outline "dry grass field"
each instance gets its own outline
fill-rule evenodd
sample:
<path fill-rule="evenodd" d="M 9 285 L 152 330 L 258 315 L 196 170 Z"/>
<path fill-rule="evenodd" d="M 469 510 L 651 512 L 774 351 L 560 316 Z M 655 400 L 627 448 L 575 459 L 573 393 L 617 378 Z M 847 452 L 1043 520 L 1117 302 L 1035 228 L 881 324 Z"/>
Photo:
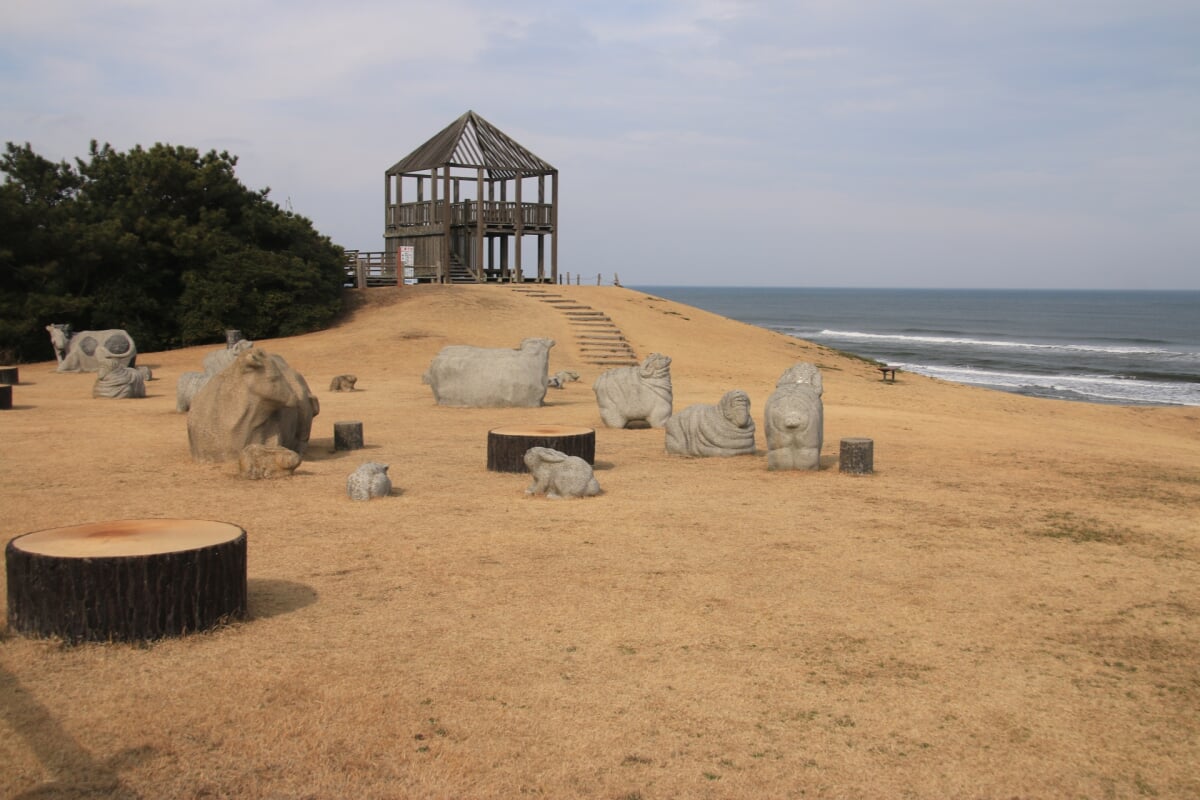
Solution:
<path fill-rule="evenodd" d="M 5 540 L 30 531 L 91 521 L 152 517 L 215 519 L 240 524 L 249 532 L 249 619 L 206 633 L 143 645 L 59 643 L 0 632 L 0 798 L 1082 798 L 1200 798 L 1200 409 L 1108 407 L 1024 398 L 902 374 L 890 385 L 866 362 L 625 288 L 556 286 L 556 291 L 608 313 L 638 350 L 671 355 L 676 411 L 740 387 L 750 395 L 763 452 L 762 407 L 781 371 L 797 361 L 817 362 L 825 377 L 825 445 L 821 472 L 767 472 L 765 455 L 693 460 L 665 455 L 662 431 L 603 428 L 590 386 L 600 370 L 585 364 L 563 313 L 505 286 L 428 287 L 360 292 L 343 322 L 326 332 L 258 343 L 304 373 L 322 402 L 307 458 L 291 479 L 239 481 L 232 465 L 196 465 L 189 457 L 184 416 L 175 412 L 175 381 L 212 347 L 141 355 L 156 374 L 145 400 L 92 400 L 92 376 L 54 373 L 54 363 L 23 365 L 13 410 L 0 412 L 0 532 Z M 438 408 L 420 376 L 444 344 L 514 347 L 527 335 L 555 338 L 550 367 L 583 374 L 538 409 Z M 595 426 L 599 497 L 564 502 L 525 496 L 528 477 L 486 470 L 487 430 L 532 422 Z M 345 476 L 367 459 L 390 463 L 394 496 L 361 504 L 345 498 Z M 840 437 L 873 438 L 876 474 L 850 477 L 836 469 Z M 333 453 L 333 421 L 362 420 L 367 448 Z M 323 391 L 343 371 L 360 377 L 355 393 Z"/>

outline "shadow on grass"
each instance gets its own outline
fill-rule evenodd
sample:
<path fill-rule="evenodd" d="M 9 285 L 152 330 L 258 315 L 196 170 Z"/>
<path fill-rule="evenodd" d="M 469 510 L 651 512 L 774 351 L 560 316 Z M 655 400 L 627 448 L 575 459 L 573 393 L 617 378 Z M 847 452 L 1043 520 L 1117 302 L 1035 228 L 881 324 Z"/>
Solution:
<path fill-rule="evenodd" d="M 273 579 L 249 578 L 247 584 L 248 619 L 266 619 L 293 612 L 311 605 L 317 601 L 317 592 L 310 586 L 292 581 Z"/>

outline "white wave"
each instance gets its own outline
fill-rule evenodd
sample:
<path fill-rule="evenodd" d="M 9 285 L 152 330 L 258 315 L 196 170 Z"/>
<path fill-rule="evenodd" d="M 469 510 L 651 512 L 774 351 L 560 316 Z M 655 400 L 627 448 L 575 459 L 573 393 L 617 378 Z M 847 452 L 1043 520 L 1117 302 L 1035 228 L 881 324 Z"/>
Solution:
<path fill-rule="evenodd" d="M 1070 375 L 1045 375 L 1015 372 L 991 371 L 965 367 L 950 367 L 895 363 L 891 365 L 907 371 L 953 382 L 1017 392 L 1025 392 L 1051 396 L 1074 396 L 1111 403 L 1200 406 L 1200 384 L 1176 382 L 1135 380 L 1113 375 L 1074 376 Z"/>
<path fill-rule="evenodd" d="M 925 344 L 956 347 L 963 346 L 998 349 L 1073 352 L 1090 352 L 1117 355 L 1148 355 L 1173 358 L 1200 359 L 1200 353 L 1179 352 L 1157 347 L 1131 345 L 1127 346 L 1110 346 L 1095 344 L 1059 344 L 927 335 L 888 334 L 824 329 L 817 332 L 788 331 L 802 338 L 820 339 L 824 338 L 853 341 Z"/>

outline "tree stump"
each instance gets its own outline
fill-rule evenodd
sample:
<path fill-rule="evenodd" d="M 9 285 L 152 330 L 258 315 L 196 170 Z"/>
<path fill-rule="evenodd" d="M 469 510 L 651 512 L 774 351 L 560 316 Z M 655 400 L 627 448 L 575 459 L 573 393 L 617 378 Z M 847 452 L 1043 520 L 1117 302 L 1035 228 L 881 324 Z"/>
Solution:
<path fill-rule="evenodd" d="M 247 603 L 246 532 L 230 523 L 198 520 L 143 519 L 83 524 L 30 533 L 11 539 L 6 548 L 8 623 L 15 631 L 39 637 L 58 636 L 70 642 L 151 640 L 209 629 L 224 621 L 245 618 Z"/>
<path fill-rule="evenodd" d="M 873 474 L 873 440 L 869 438 L 844 438 L 840 440 L 839 471 L 852 474 Z"/>
<path fill-rule="evenodd" d="M 362 449 L 364 445 L 363 430 L 363 423 L 359 421 L 335 421 L 334 426 L 334 451 Z"/>
<path fill-rule="evenodd" d="M 8 410 L 12 409 L 13 403 L 13 386 L 6 384 L 0 384 L 0 410 Z"/>
<path fill-rule="evenodd" d="M 0 384 L 16 385 L 19 384 L 19 368 L 15 366 L 4 366 L 0 368 Z"/>
<path fill-rule="evenodd" d="M 240 330 L 229 329 L 225 331 L 226 339 L 226 345 L 228 349 L 232 349 L 235 344 L 239 341 L 241 341 L 245 338 Z"/>
<path fill-rule="evenodd" d="M 490 471 L 517 473 L 529 472 L 524 462 L 524 455 L 531 447 L 546 447 L 571 455 L 581 457 L 590 464 L 594 464 L 595 452 L 595 432 L 593 428 L 553 425 L 513 425 L 493 429 L 488 432 L 487 467 Z"/>

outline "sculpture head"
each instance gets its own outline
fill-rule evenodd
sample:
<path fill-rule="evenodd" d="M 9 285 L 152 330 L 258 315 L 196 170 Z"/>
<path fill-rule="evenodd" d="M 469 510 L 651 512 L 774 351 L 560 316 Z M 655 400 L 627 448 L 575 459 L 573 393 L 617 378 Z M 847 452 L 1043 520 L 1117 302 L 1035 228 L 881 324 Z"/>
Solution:
<path fill-rule="evenodd" d="M 813 364 L 805 362 L 800 362 L 785 370 L 777 382 L 776 387 L 799 384 L 811 386 L 820 396 L 823 392 L 823 380 L 819 369 Z"/>
<path fill-rule="evenodd" d="M 642 378 L 646 378 L 661 377 L 667 374 L 669 370 L 671 362 L 671 357 L 657 353 L 651 353 L 644 361 L 641 366 L 639 372 Z"/>
<path fill-rule="evenodd" d="M 751 421 L 749 396 L 742 390 L 732 390 L 724 395 L 719 402 L 718 406 L 723 416 L 737 428 L 746 428 Z"/>
<path fill-rule="evenodd" d="M 257 349 L 248 349 L 239 354 L 232 367 L 244 382 L 250 393 L 278 407 L 298 407 L 299 399 L 284 376 L 277 362 L 264 351 Z"/>
<path fill-rule="evenodd" d="M 46 329 L 49 334 L 57 358 L 60 363 L 65 357 L 71 336 L 71 324 L 51 324 L 46 326 Z"/>

